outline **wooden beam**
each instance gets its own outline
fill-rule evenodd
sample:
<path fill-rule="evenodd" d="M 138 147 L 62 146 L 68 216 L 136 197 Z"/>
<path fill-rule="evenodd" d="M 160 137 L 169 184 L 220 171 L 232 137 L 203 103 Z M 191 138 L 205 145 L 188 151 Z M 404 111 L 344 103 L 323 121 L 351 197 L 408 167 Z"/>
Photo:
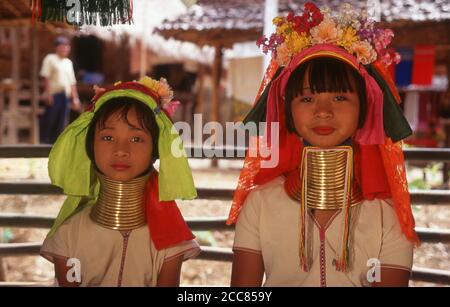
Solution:
<path fill-rule="evenodd" d="M 1 20 L 0 21 L 0 26 L 5 27 L 26 26 L 28 26 L 30 23 L 30 19 L 28 18 L 6 18 Z"/>
<path fill-rule="evenodd" d="M 2 1 L 3 4 L 1 5 L 7 10 L 16 17 L 23 17 L 20 11 L 15 8 L 12 4 L 6 1 Z"/>
<path fill-rule="evenodd" d="M 22 6 L 27 8 L 28 10 L 29 8 L 30 13 L 32 13 L 31 8 L 31 1 L 29 0 L 19 0 L 20 3 L 22 3 Z"/>

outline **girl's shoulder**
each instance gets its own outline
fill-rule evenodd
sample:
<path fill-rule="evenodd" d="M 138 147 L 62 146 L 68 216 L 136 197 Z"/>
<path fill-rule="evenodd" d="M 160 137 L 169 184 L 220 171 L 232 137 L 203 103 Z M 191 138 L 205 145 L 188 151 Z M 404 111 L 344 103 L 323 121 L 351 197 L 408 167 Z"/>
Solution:
<path fill-rule="evenodd" d="M 264 184 L 258 186 L 250 193 L 269 193 L 277 191 L 281 189 L 284 190 L 284 186 L 285 178 L 284 176 L 279 176 Z"/>
<path fill-rule="evenodd" d="M 382 199 L 364 200 L 360 206 L 360 212 L 359 214 L 361 219 L 373 223 L 379 220 L 379 224 L 382 229 L 390 229 L 400 227 L 400 225 L 394 203 L 392 199 L 388 198 L 389 199 Z"/>
<path fill-rule="evenodd" d="M 255 188 L 250 192 L 246 200 L 246 204 L 253 204 L 253 206 L 262 206 L 262 204 L 271 204 L 273 205 L 281 203 L 289 203 L 292 201 L 289 197 L 285 191 L 284 186 L 285 179 L 284 176 L 279 176 L 270 181 Z M 265 207 L 269 207 L 269 205 L 264 205 Z"/>
<path fill-rule="evenodd" d="M 90 213 L 93 205 L 89 205 L 82 208 L 75 213 L 66 220 L 61 226 L 61 227 L 66 228 L 70 228 L 88 224 L 93 222 L 90 218 Z"/>
<path fill-rule="evenodd" d="M 362 201 L 361 206 L 365 210 L 375 210 L 379 211 L 384 214 L 395 214 L 395 211 L 393 201 L 391 198 L 381 199 L 376 198 L 371 200 L 366 199 Z"/>

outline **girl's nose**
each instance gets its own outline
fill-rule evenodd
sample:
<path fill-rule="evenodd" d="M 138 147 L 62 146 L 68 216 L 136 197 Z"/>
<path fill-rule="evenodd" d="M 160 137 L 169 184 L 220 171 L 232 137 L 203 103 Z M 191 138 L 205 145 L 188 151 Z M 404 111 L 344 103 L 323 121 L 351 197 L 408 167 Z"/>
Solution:
<path fill-rule="evenodd" d="M 321 118 L 325 119 L 332 118 L 333 114 L 332 106 L 330 102 L 326 100 L 322 99 L 321 99 L 316 102 L 315 115 L 317 118 Z"/>
<path fill-rule="evenodd" d="M 114 155 L 117 157 L 121 158 L 129 156 L 130 152 L 129 153 L 129 148 L 127 144 L 118 142 L 114 148 Z"/>

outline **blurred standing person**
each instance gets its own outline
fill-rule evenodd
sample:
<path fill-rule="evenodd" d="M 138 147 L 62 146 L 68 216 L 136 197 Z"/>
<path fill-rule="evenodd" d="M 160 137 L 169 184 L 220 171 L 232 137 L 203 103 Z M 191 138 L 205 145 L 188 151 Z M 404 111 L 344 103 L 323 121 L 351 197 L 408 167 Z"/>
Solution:
<path fill-rule="evenodd" d="M 68 57 L 71 48 L 69 38 L 62 36 L 58 36 L 55 40 L 55 53 L 49 54 L 44 58 L 40 74 L 45 80 L 45 100 L 46 106 L 45 111 L 40 120 L 40 142 L 53 144 L 68 122 L 68 117 L 71 109 L 80 110 L 80 102 L 76 86 L 76 80 L 72 62 Z"/>

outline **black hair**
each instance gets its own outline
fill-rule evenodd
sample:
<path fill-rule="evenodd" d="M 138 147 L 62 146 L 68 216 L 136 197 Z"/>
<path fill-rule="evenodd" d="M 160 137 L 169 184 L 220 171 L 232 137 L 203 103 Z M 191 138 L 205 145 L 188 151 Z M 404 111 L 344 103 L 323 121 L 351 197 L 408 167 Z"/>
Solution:
<path fill-rule="evenodd" d="M 289 132 L 298 134 L 295 128 L 291 108 L 292 101 L 298 96 L 303 94 L 303 87 L 306 74 L 308 71 L 308 82 L 311 93 L 336 92 L 356 92 L 359 98 L 360 106 L 358 125 L 360 129 L 363 125 L 365 120 L 366 110 L 366 93 L 364 80 L 357 70 L 348 64 L 340 60 L 332 58 L 315 58 L 299 65 L 292 73 L 287 84 L 285 94 L 285 111 L 286 125 Z"/>
<path fill-rule="evenodd" d="M 136 99 L 127 97 L 116 97 L 118 98 L 113 98 L 103 105 L 100 108 L 95 114 L 88 128 L 85 147 L 86 147 L 86 152 L 89 158 L 96 168 L 98 169 L 95 163 L 94 146 L 94 142 L 95 130 L 97 126 L 101 128 L 104 127 L 106 122 L 111 115 L 119 111 L 119 117 L 129 125 L 131 125 L 128 119 L 128 113 L 131 109 L 135 109 L 140 126 L 150 134 L 152 138 L 152 158 L 151 167 L 158 157 L 158 141 L 159 131 L 153 111 L 148 106 Z"/>

